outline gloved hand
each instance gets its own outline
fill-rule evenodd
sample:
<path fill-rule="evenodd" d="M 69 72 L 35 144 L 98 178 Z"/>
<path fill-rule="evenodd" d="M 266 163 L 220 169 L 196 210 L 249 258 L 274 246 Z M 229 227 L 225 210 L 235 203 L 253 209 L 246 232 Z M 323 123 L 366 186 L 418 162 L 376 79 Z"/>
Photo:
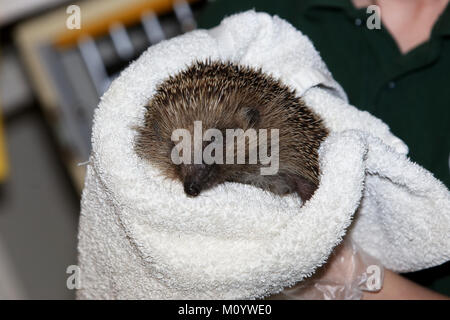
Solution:
<path fill-rule="evenodd" d="M 362 298 L 364 291 L 376 292 L 380 290 L 382 286 L 384 277 L 384 269 L 380 262 L 366 253 L 353 242 L 351 238 L 347 237 L 347 239 L 336 248 L 325 265 L 320 268 L 312 277 L 290 288 L 286 289 L 279 294 L 270 297 L 269 299 L 317 300 L 322 299 L 328 300 L 335 299 L 357 300 Z"/>

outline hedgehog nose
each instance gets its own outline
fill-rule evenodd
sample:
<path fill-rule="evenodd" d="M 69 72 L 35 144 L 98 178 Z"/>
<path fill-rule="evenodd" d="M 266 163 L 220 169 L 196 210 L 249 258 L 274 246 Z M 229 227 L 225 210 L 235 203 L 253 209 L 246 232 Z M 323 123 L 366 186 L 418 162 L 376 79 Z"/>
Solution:
<path fill-rule="evenodd" d="M 200 188 L 196 183 L 192 182 L 188 182 L 184 184 L 184 190 L 187 195 L 194 197 L 198 196 L 200 192 Z"/>

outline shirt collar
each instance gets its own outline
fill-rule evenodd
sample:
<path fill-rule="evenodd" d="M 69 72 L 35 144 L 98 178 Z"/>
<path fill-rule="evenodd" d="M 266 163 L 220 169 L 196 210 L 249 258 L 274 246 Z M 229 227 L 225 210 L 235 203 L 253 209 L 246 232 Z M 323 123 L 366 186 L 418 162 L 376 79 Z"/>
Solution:
<path fill-rule="evenodd" d="M 439 34 L 446 35 L 450 35 L 450 1 L 446 8 L 442 14 L 439 18 L 438 21 L 435 26 L 435 32 Z"/>

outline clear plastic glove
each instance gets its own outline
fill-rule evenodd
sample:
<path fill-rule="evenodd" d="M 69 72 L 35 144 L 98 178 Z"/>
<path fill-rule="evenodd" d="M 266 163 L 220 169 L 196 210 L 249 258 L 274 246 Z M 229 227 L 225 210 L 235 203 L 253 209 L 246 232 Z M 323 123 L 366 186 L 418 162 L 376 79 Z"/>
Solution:
<path fill-rule="evenodd" d="M 384 277 L 384 269 L 380 262 L 366 253 L 353 242 L 348 236 L 345 241 L 336 248 L 325 265 L 320 268 L 312 277 L 290 288 L 286 289 L 279 294 L 270 297 L 269 299 L 320 300 L 322 299 L 326 300 L 337 299 L 356 300 L 361 299 L 363 295 L 363 291 L 376 292 L 380 290 L 382 286 Z"/>

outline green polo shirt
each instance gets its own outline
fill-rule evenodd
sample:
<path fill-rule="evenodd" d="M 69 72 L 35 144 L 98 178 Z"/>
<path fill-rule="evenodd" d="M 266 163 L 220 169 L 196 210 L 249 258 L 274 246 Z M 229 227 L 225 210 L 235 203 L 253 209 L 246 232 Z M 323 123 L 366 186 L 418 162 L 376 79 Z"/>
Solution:
<path fill-rule="evenodd" d="M 209 28 L 218 24 L 225 16 L 250 9 L 275 14 L 288 21 L 305 34 L 309 36 L 335 78 L 344 88 L 352 104 L 360 109 L 368 111 L 389 125 L 392 132 L 408 145 L 410 158 L 430 171 L 449 187 L 450 181 L 450 4 L 446 9 L 433 28 L 430 40 L 403 55 L 389 32 L 381 24 L 381 29 L 368 29 L 366 22 L 374 13 L 367 13 L 365 9 L 356 9 L 349 0 L 286 0 L 282 1 L 264 0 L 217 0 L 209 3 L 201 15 L 199 21 L 200 28 Z M 428 273 L 422 271 L 422 277 L 432 278 L 438 273 L 448 277 L 450 268 L 448 262 L 445 266 Z M 450 276 L 444 281 L 434 285 L 435 289 L 450 295 Z"/>

